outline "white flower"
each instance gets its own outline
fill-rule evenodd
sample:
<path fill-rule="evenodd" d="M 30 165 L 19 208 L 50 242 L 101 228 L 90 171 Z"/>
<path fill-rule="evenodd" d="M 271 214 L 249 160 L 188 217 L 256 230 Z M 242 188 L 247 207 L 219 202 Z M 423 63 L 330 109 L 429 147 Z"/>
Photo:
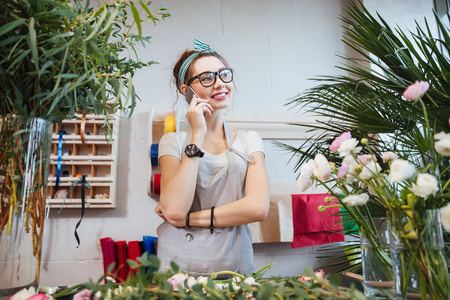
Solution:
<path fill-rule="evenodd" d="M 350 195 L 342 199 L 342 202 L 346 204 L 351 207 L 354 206 L 358 206 L 366 204 L 366 203 L 369 199 L 369 195 L 364 193 L 360 193 L 362 194 L 354 195 Z"/>
<path fill-rule="evenodd" d="M 33 286 L 28 289 L 25 288 L 19 291 L 9 298 L 11 300 L 24 300 L 36 294 L 35 288 Z"/>
<path fill-rule="evenodd" d="M 344 141 L 343 141 L 338 150 L 339 154 L 340 157 L 344 157 L 350 155 L 350 153 L 355 153 L 355 154 L 359 153 L 362 149 L 362 147 L 357 147 L 358 143 L 358 140 L 354 138 L 352 138 Z"/>
<path fill-rule="evenodd" d="M 382 158 L 383 162 L 385 162 L 392 161 L 398 158 L 398 155 L 396 153 L 389 151 L 385 152 L 382 153 Z"/>
<path fill-rule="evenodd" d="M 259 283 L 257 283 L 254 277 L 248 277 L 243 281 L 247 284 L 252 285 L 259 285 Z"/>
<path fill-rule="evenodd" d="M 405 160 L 400 159 L 396 159 L 391 163 L 390 170 L 390 180 L 393 182 L 399 182 L 404 181 L 412 177 L 415 173 L 415 167 L 409 162 Z"/>
<path fill-rule="evenodd" d="M 356 159 L 351 155 L 347 155 L 343 160 L 342 162 L 344 165 L 344 163 L 348 165 L 348 169 L 346 174 L 347 182 L 349 183 L 353 182 L 356 178 L 356 171 L 355 169 L 358 165 L 358 163 Z"/>
<path fill-rule="evenodd" d="M 438 186 L 438 182 L 435 176 L 425 173 L 420 173 L 417 177 L 416 183 L 413 183 L 411 190 L 414 194 L 425 199 L 429 196 L 436 193 L 439 189 Z"/>
<path fill-rule="evenodd" d="M 440 209 L 441 221 L 441 223 L 444 228 L 447 232 L 450 232 L 450 203 Z"/>
<path fill-rule="evenodd" d="M 435 148 L 437 152 L 445 156 L 450 156 L 450 134 L 442 132 L 439 133 L 435 135 L 435 139 L 438 140 L 435 145 Z"/>
<path fill-rule="evenodd" d="M 298 180 L 298 184 L 301 189 L 302 192 L 306 190 L 312 186 L 313 180 L 312 182 L 312 177 L 314 169 L 314 160 L 309 160 L 307 163 L 303 164 L 301 168 L 301 172 L 300 176 Z"/>
<path fill-rule="evenodd" d="M 314 167 L 313 174 L 319 179 L 323 181 L 326 181 L 330 179 L 331 173 L 331 167 L 328 161 L 325 157 L 325 156 L 321 154 L 317 154 L 315 157 L 314 162 Z"/>
<path fill-rule="evenodd" d="M 373 161 L 371 161 L 365 165 L 364 165 L 360 174 L 360 178 L 364 180 L 367 180 L 373 177 L 381 171 L 381 167 L 377 162 L 372 160 Z"/>

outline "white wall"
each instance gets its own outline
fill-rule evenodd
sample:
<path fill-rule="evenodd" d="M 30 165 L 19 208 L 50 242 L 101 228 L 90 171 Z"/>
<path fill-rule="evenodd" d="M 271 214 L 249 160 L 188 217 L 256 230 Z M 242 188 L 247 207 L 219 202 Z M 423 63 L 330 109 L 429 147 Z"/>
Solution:
<path fill-rule="evenodd" d="M 143 235 L 156 235 L 156 229 L 161 221 L 153 212 L 157 201 L 147 196 L 147 181 L 145 167 L 143 163 L 148 155 L 148 110 L 152 107 L 158 110 L 171 110 L 176 99 L 175 90 L 169 83 L 171 79 L 171 69 L 179 54 L 186 48 L 192 48 L 192 39 L 197 38 L 209 44 L 224 56 L 235 70 L 235 81 L 238 89 L 232 110 L 237 112 L 246 111 L 249 115 L 266 112 L 281 113 L 288 111 L 283 105 L 287 99 L 315 84 L 307 78 L 325 74 L 337 74 L 338 70 L 334 68 L 338 63 L 337 53 L 346 53 L 347 50 L 341 41 L 342 31 L 338 15 L 342 13 L 347 0 L 282 0 L 278 1 L 258 0 L 202 0 L 180 1 L 162 1 L 173 16 L 156 27 L 150 24 L 146 25 L 144 34 L 152 36 L 152 44 L 140 51 L 142 59 L 156 60 L 159 64 L 138 72 L 134 80 L 137 92 L 141 99 L 132 117 L 121 121 L 121 137 L 119 151 L 119 167 L 117 207 L 113 209 L 88 209 L 78 230 L 82 244 L 77 248 L 73 232 L 80 215 L 80 209 L 65 209 L 57 216 L 57 209 L 52 209 L 46 224 L 46 230 L 43 246 L 41 285 L 66 285 L 101 277 L 103 270 L 99 238 L 111 237 L 115 240 L 141 240 Z M 255 267 L 259 268 L 269 262 L 277 263 L 268 274 L 285 276 L 301 274 L 306 265 L 317 266 L 315 247 L 291 249 L 290 243 L 255 244 Z M 268 169 L 273 191 L 290 194 L 300 192 L 296 186 L 292 165 L 285 165 L 291 156 L 282 153 L 269 141 L 265 141 Z M 399 23 L 411 24 L 411 15 L 418 18 L 431 12 L 432 0 L 386 1 L 366 0 L 368 7 L 378 9 Z M 182 100 L 177 107 L 183 108 Z"/>

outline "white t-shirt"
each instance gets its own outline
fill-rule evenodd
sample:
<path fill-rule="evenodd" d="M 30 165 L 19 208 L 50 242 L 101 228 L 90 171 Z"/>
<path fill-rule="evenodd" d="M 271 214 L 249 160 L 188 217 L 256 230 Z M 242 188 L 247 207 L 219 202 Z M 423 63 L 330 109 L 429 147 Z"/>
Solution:
<path fill-rule="evenodd" d="M 184 154 L 184 147 L 186 144 L 185 140 L 187 135 L 184 131 L 182 132 L 171 132 L 163 136 L 160 141 L 159 147 L 158 158 L 159 158 L 165 155 L 171 155 L 181 159 Z M 250 154 L 258 151 L 264 153 L 263 141 L 259 134 L 254 131 L 238 130 L 236 137 L 232 145 L 235 150 Z M 205 154 L 201 159 L 199 165 L 199 172 L 208 176 L 213 176 L 219 172 L 225 165 L 228 165 L 228 161 L 226 151 L 217 155 L 213 155 L 203 150 Z M 239 170 L 241 175 L 241 182 L 244 183 L 247 166 L 247 164 L 244 159 L 238 159 Z"/>

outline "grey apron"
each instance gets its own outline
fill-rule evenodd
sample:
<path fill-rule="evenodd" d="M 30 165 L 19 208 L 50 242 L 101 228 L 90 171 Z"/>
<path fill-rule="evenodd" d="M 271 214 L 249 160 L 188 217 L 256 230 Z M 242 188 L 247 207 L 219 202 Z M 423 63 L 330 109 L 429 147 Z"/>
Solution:
<path fill-rule="evenodd" d="M 189 230 L 185 227 L 175 227 L 164 221 L 157 229 L 158 239 L 158 248 L 157 253 L 162 265 L 169 266 L 172 260 L 183 270 L 191 275 L 208 275 L 212 272 L 227 270 L 233 271 L 243 274 L 254 272 L 252 243 L 250 230 L 248 225 L 225 227 L 215 227 L 212 235 L 209 228 L 191 227 L 190 233 L 194 236 L 189 242 L 186 236 Z M 244 159 L 246 163 L 254 159 L 253 155 L 243 153 L 232 148 L 231 136 L 228 127 L 224 123 L 224 128 L 228 146 L 226 153 L 228 164 L 224 166 L 213 177 L 198 170 L 197 185 L 192 206 L 190 212 L 209 209 L 213 206 L 218 207 L 242 198 L 243 192 L 243 185 L 239 171 L 237 160 Z M 184 148 L 191 138 L 191 130 L 186 137 Z"/>

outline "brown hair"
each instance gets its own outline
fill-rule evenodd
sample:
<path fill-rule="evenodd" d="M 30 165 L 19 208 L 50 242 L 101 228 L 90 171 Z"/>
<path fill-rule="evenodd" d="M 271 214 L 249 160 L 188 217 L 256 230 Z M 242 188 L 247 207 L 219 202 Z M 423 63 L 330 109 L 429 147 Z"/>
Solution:
<path fill-rule="evenodd" d="M 176 87 L 179 92 L 182 93 L 180 89 L 180 85 L 187 83 L 188 79 L 194 76 L 193 72 L 194 74 L 193 66 L 197 60 L 203 57 L 205 57 L 212 56 L 218 58 L 227 68 L 231 67 L 229 65 L 224 58 L 220 55 L 214 52 L 210 53 L 201 53 L 196 57 L 194 58 L 186 71 L 185 75 L 183 79 L 183 83 L 180 84 L 178 78 L 178 74 L 179 76 L 180 69 L 183 63 L 188 57 L 194 53 L 199 52 L 196 50 L 185 50 L 181 55 L 179 59 L 174 66 L 173 71 L 173 79 Z"/>

